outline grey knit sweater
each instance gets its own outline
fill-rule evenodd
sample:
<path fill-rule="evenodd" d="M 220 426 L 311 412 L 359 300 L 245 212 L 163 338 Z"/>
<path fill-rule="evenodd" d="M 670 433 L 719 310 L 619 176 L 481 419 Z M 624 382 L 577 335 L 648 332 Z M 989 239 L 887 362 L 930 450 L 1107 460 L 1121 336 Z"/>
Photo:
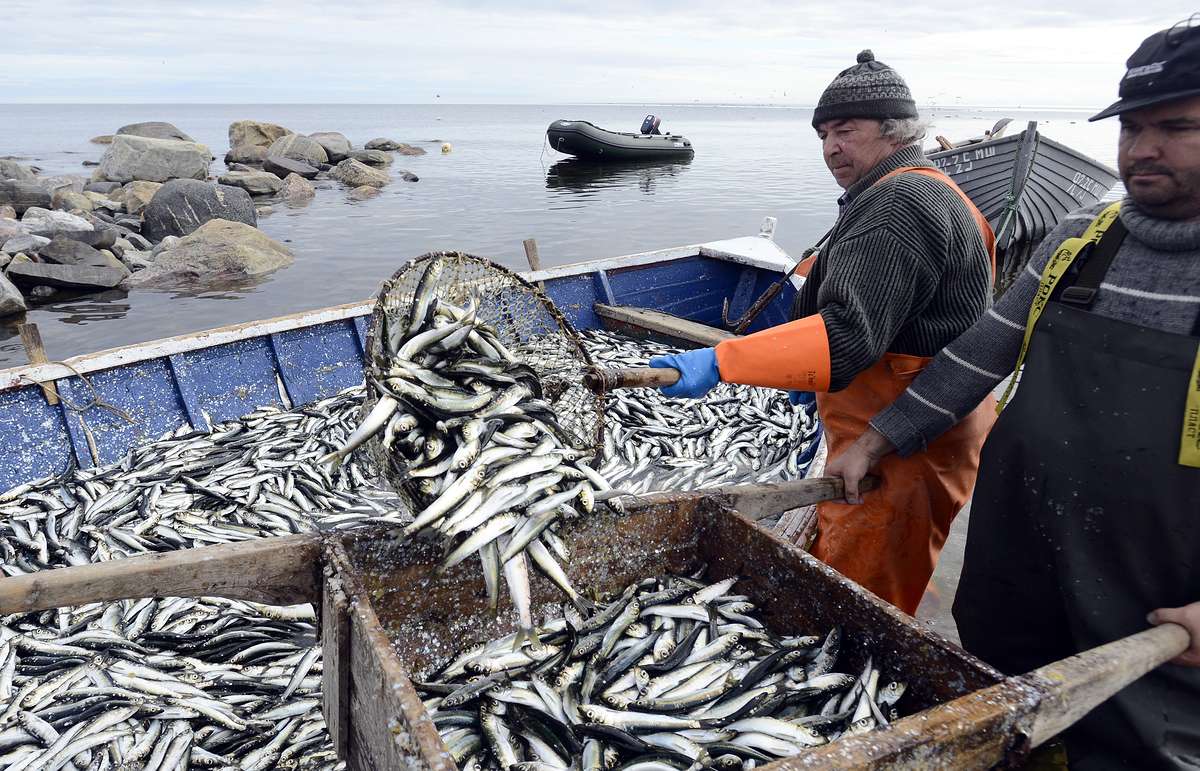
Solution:
<path fill-rule="evenodd" d="M 829 242 L 793 303 L 793 318 L 821 313 L 827 330 L 832 364 L 831 390 L 842 390 L 862 371 L 876 363 L 887 352 L 931 357 L 973 324 L 989 306 L 991 298 L 990 259 L 977 226 L 966 204 L 943 182 L 918 174 L 901 174 L 875 185 L 886 173 L 903 166 L 931 166 L 918 146 L 910 145 L 893 153 L 843 195 L 841 213 Z"/>
<path fill-rule="evenodd" d="M 891 441 L 903 456 L 920 450 L 972 410 L 1014 369 L 1031 304 L 1048 256 L 1067 238 L 1080 236 L 1105 204 L 1098 204 L 1069 214 L 1036 250 L 1022 275 L 997 303 L 975 325 L 947 346 L 894 404 L 874 417 L 870 424 Z M 1200 312 L 1200 221 L 1173 221 L 1150 218 L 1128 198 L 1122 203 L 1121 218 L 1128 231 L 1091 308 L 1097 314 L 1165 331 L 1189 334 Z"/>

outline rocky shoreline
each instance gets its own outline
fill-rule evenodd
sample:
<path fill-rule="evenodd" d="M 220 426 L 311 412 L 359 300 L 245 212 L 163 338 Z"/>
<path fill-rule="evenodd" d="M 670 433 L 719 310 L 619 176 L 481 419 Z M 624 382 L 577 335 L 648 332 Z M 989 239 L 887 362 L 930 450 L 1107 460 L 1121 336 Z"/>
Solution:
<path fill-rule="evenodd" d="M 30 304 L 62 296 L 133 287 L 179 288 L 258 277 L 291 264 L 292 251 L 257 230 L 258 215 L 269 213 L 272 205 L 305 206 L 316 194 L 313 180 L 331 179 L 342 184 L 351 200 L 366 200 L 394 181 L 417 182 L 416 174 L 391 167 L 395 156 L 425 155 L 425 149 L 386 138 L 371 139 L 358 149 L 340 132 L 301 134 L 272 123 L 244 120 L 230 124 L 223 173 L 210 171 L 215 159 L 210 149 L 168 122 L 134 123 L 91 141 L 108 146 L 100 160 L 83 162 L 94 169 L 91 175 L 47 175 L 13 157 L 0 158 L 0 318 L 23 313 Z"/>

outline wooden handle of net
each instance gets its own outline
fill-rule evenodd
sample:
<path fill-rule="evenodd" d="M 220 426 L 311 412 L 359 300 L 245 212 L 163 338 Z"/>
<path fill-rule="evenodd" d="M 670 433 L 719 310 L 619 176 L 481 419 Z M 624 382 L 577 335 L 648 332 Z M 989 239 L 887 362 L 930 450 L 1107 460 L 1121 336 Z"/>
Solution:
<path fill-rule="evenodd" d="M 595 393 L 601 393 L 617 389 L 670 386 L 678 382 L 680 375 L 678 370 L 670 368 L 646 368 L 629 368 L 609 369 L 595 368 L 584 375 L 584 385 Z"/>

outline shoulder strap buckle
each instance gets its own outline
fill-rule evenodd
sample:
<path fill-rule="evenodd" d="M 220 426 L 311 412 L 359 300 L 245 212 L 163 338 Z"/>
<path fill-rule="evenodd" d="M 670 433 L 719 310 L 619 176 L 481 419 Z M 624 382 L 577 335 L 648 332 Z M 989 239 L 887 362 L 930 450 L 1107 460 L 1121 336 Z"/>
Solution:
<path fill-rule="evenodd" d="M 1086 309 L 1091 307 L 1098 293 L 1097 289 L 1092 287 L 1075 285 L 1068 287 L 1064 290 L 1059 298 L 1059 302 Z"/>

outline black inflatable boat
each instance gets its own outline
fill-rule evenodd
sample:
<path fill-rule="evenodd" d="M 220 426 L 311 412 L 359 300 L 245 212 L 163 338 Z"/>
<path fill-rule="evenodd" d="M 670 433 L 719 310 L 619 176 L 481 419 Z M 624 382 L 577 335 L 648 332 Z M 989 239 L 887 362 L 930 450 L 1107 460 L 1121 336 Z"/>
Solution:
<path fill-rule="evenodd" d="M 661 159 L 665 160 L 691 158 L 694 153 L 690 140 L 678 135 L 652 133 L 621 133 L 602 129 L 587 121 L 558 120 L 551 124 L 547 130 L 547 139 L 554 150 L 570 155 L 593 160 L 617 160 L 624 161 Z M 657 132 L 657 121 L 653 121 L 651 130 Z"/>

